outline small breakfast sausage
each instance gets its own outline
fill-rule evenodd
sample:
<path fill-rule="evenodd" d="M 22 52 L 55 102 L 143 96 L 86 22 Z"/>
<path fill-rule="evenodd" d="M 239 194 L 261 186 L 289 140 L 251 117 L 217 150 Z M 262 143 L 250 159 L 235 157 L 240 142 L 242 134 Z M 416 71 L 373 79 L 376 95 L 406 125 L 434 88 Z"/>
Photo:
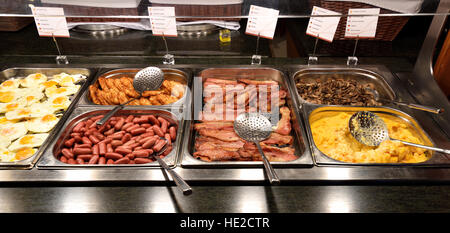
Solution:
<path fill-rule="evenodd" d="M 71 158 L 67 160 L 67 163 L 72 164 L 76 164 L 77 163 L 75 159 Z"/>
<path fill-rule="evenodd" d="M 81 155 L 77 155 L 77 160 L 79 159 L 83 159 L 83 161 L 88 161 L 94 156 L 91 154 L 79 154 Z"/>
<path fill-rule="evenodd" d="M 155 116 L 151 115 L 149 115 L 148 118 L 149 122 L 154 125 L 160 126 L 160 123 Z"/>
<path fill-rule="evenodd" d="M 81 143 L 82 141 L 82 140 L 81 136 L 74 136 L 75 142 L 77 143 Z"/>
<path fill-rule="evenodd" d="M 171 137 L 169 133 L 166 133 L 164 137 L 166 138 L 168 145 L 171 145 L 172 144 Z"/>
<path fill-rule="evenodd" d="M 100 140 L 100 141 L 105 139 L 105 136 L 102 134 L 98 132 L 94 132 L 93 135 Z"/>
<path fill-rule="evenodd" d="M 106 163 L 107 164 L 114 164 L 114 160 L 110 159 L 108 159 Z"/>
<path fill-rule="evenodd" d="M 156 125 L 153 125 L 152 127 L 155 134 L 161 137 L 164 137 L 164 134 L 160 127 Z"/>
<path fill-rule="evenodd" d="M 124 156 L 128 157 L 131 161 L 132 160 L 135 158 L 135 155 L 131 153 L 128 154 Z"/>
<path fill-rule="evenodd" d="M 64 147 L 61 151 L 62 155 L 68 159 L 73 158 L 74 156 L 74 155 L 69 149 L 65 148 Z"/>
<path fill-rule="evenodd" d="M 109 152 L 105 154 L 105 158 L 107 159 L 111 159 L 115 160 L 119 159 L 123 157 L 122 155 L 114 152 Z"/>
<path fill-rule="evenodd" d="M 146 158 L 135 158 L 134 161 L 136 164 L 143 164 L 153 162 L 153 160 Z"/>
<path fill-rule="evenodd" d="M 106 150 L 107 154 L 109 152 L 114 152 L 113 148 L 111 144 L 106 144 Z"/>
<path fill-rule="evenodd" d="M 146 141 L 143 143 L 142 147 L 146 149 L 148 149 L 152 147 L 155 143 L 157 140 L 157 138 L 153 137 L 150 138 Z"/>
<path fill-rule="evenodd" d="M 141 124 L 148 123 L 148 119 L 145 117 L 137 117 L 139 118 L 134 118 L 133 121 L 133 123 L 137 124 Z"/>
<path fill-rule="evenodd" d="M 124 146 L 128 146 L 133 144 L 137 142 L 132 139 L 127 142 L 122 145 Z"/>
<path fill-rule="evenodd" d="M 154 135 L 154 131 L 153 131 L 152 127 L 150 127 L 146 129 L 146 133 L 148 133 Z"/>
<path fill-rule="evenodd" d="M 95 155 L 91 157 L 88 163 L 91 164 L 97 164 L 99 160 L 99 156 L 97 155 Z"/>
<path fill-rule="evenodd" d="M 64 142 L 64 145 L 67 147 L 72 147 L 73 146 L 75 142 L 75 138 L 71 138 L 67 140 Z"/>
<path fill-rule="evenodd" d="M 68 160 L 65 156 L 61 156 L 59 159 L 61 162 L 66 163 L 68 162 Z"/>
<path fill-rule="evenodd" d="M 167 142 L 165 141 L 167 140 L 158 140 L 153 147 L 152 146 L 153 151 L 158 152 L 162 149 Z"/>
<path fill-rule="evenodd" d="M 128 164 L 130 160 L 128 157 L 124 157 L 122 158 L 121 158 L 115 161 L 114 164 Z"/>
<path fill-rule="evenodd" d="M 91 119 L 91 120 L 95 121 L 104 117 L 104 115 L 98 115 L 89 119 Z"/>
<path fill-rule="evenodd" d="M 132 132 L 130 132 L 133 136 L 145 133 L 146 131 L 146 129 L 142 127 L 137 128 L 130 131 Z"/>
<path fill-rule="evenodd" d="M 175 141 L 176 137 L 176 128 L 173 126 L 172 125 L 169 129 L 169 131 L 170 137 L 172 141 Z"/>
<path fill-rule="evenodd" d="M 120 140 L 112 140 L 111 143 L 111 145 L 113 148 L 123 145 L 122 141 Z"/>
<path fill-rule="evenodd" d="M 92 149 L 90 148 L 82 148 L 78 147 L 73 149 L 73 154 L 77 155 L 86 154 L 90 154 L 92 153 Z"/>
<path fill-rule="evenodd" d="M 104 135 L 108 136 L 113 134 L 115 131 L 115 130 L 116 129 L 112 128 L 110 129 L 105 132 L 104 131 Z"/>
<path fill-rule="evenodd" d="M 134 118 L 134 116 L 132 115 L 131 115 L 127 116 L 127 118 L 125 120 L 125 122 L 132 122 Z"/>
<path fill-rule="evenodd" d="M 89 135 L 89 137 L 88 137 L 90 141 L 94 144 L 96 144 L 100 142 L 100 140 L 96 137 L 93 135 Z"/>
<path fill-rule="evenodd" d="M 132 150 L 125 147 L 124 147 L 120 146 L 122 147 L 117 147 L 114 152 L 124 155 L 126 155 L 133 152 L 132 151 Z"/>
<path fill-rule="evenodd" d="M 99 157 L 98 164 L 105 164 L 106 162 L 106 158 L 104 157 Z"/>
<path fill-rule="evenodd" d="M 149 154 L 147 150 L 135 150 L 137 151 L 133 151 L 132 153 L 136 158 L 149 157 Z"/>
<path fill-rule="evenodd" d="M 128 142 L 132 137 L 133 136 L 129 133 L 127 133 L 122 137 L 121 142 L 124 143 Z"/>
<path fill-rule="evenodd" d="M 150 125 L 152 124 L 145 123 L 140 125 L 142 126 L 140 127 L 146 128 L 146 129 L 152 126 Z"/>
<path fill-rule="evenodd" d="M 92 145 L 92 143 L 90 139 L 88 137 L 84 136 L 82 137 L 82 141 L 84 144 L 88 144 Z"/>
<path fill-rule="evenodd" d="M 124 124 L 121 129 L 122 131 L 126 131 L 126 129 L 134 125 L 132 122 L 131 122 Z"/>
<path fill-rule="evenodd" d="M 92 154 L 95 155 L 99 155 L 99 144 L 97 144 L 93 146 L 92 149 Z"/>
<path fill-rule="evenodd" d="M 73 128 L 73 130 L 71 131 L 78 133 L 76 132 L 80 132 L 81 128 L 83 128 L 86 124 L 84 121 L 79 123 Z"/>
<path fill-rule="evenodd" d="M 103 142 L 101 142 L 97 145 L 99 145 L 99 154 L 101 155 L 105 155 L 106 153 L 106 144 Z"/>
<path fill-rule="evenodd" d="M 77 158 L 76 161 L 77 164 L 84 164 L 84 160 L 80 158 Z"/>
<path fill-rule="evenodd" d="M 164 119 L 161 123 L 161 127 L 160 127 L 162 132 L 165 134 L 167 132 L 168 126 L 168 122 L 165 120 Z"/>
<path fill-rule="evenodd" d="M 125 123 L 125 119 L 121 118 L 116 122 L 116 124 L 114 126 L 115 130 L 121 130 L 123 126 Z"/>
<path fill-rule="evenodd" d="M 129 132 L 130 132 L 135 129 L 140 128 L 140 125 L 134 124 L 136 125 L 133 125 L 129 127 L 124 131 Z"/>

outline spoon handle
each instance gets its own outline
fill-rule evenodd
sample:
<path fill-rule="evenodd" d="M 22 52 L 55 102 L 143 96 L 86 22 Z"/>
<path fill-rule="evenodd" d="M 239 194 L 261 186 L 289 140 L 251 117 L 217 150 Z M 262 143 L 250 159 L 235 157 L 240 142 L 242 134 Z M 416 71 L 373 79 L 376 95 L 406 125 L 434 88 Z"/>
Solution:
<path fill-rule="evenodd" d="M 104 116 L 101 120 L 97 121 L 97 125 L 102 125 L 112 117 L 117 111 L 121 109 L 127 104 L 136 99 L 137 98 L 133 98 L 128 101 L 122 104 L 118 105 L 115 107 Z"/>
<path fill-rule="evenodd" d="M 428 146 L 412 143 L 396 139 L 389 139 L 393 141 L 398 141 L 404 144 L 421 148 L 426 149 L 427 149 L 443 153 L 448 154 L 450 154 L 450 150 L 446 149 L 439 148 Z"/>
<path fill-rule="evenodd" d="M 381 99 L 384 101 L 393 103 L 399 105 L 405 106 L 410 108 L 424 111 L 436 114 L 439 114 L 443 112 L 444 110 L 445 109 L 433 107 L 410 103 L 399 102 L 386 99 Z"/>
<path fill-rule="evenodd" d="M 278 176 L 268 160 L 264 154 L 259 142 L 255 143 L 262 157 L 263 162 L 265 170 L 271 184 L 278 185 L 280 182 Z"/>
<path fill-rule="evenodd" d="M 409 107 L 412 108 L 420 110 L 429 112 L 433 113 L 438 114 L 444 111 L 442 110 L 444 109 L 433 107 L 420 105 L 418 104 L 408 104 Z"/>
<path fill-rule="evenodd" d="M 188 195 L 192 194 L 192 188 L 188 185 L 184 179 L 183 179 L 174 171 L 158 156 L 154 156 L 157 160 L 160 165 L 167 171 L 169 172 L 172 177 L 173 181 L 174 181 L 178 188 L 184 195 Z"/>

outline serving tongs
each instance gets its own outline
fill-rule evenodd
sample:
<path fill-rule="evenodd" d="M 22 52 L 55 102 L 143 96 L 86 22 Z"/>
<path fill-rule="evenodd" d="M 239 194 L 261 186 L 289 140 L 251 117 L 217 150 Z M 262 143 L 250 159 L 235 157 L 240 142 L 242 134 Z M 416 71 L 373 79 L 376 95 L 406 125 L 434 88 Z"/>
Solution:
<path fill-rule="evenodd" d="M 164 160 L 160 158 L 160 155 L 164 153 L 168 146 L 167 139 L 163 137 L 159 138 L 166 141 L 166 143 L 160 151 L 156 153 L 153 153 L 149 156 L 151 157 L 158 161 L 158 162 L 162 168 L 163 167 L 171 176 L 178 188 L 184 195 L 188 195 L 192 194 L 192 188 L 186 183 L 184 179 L 180 176 L 171 168 L 170 168 Z"/>

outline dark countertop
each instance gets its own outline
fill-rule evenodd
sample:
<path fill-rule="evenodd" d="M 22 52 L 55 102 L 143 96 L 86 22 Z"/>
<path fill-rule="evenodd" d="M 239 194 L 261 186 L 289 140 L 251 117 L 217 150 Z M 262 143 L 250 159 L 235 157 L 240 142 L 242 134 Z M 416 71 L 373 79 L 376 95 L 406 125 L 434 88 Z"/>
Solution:
<path fill-rule="evenodd" d="M 0 185 L 0 212 L 118 212 L 183 212 L 187 213 L 204 212 L 216 213 L 221 212 L 243 213 L 273 212 L 286 213 L 290 212 L 311 213 L 348 212 L 356 213 L 383 212 L 403 213 L 408 212 L 450 212 L 450 185 L 447 181 L 439 182 L 391 182 L 385 183 L 360 181 L 351 183 L 302 181 L 275 186 L 259 183 L 233 183 L 219 184 L 212 182 L 191 182 L 194 192 L 191 196 L 183 196 L 173 184 L 145 182 L 135 182 L 131 183 L 121 182 L 94 183 L 90 182 L 18 182 L 4 183 Z M 86 50 L 77 53 L 78 47 L 72 47 L 63 40 L 62 47 L 76 55 L 69 55 L 69 63 L 83 66 L 113 67 L 117 64 L 161 64 L 161 58 L 156 49 L 140 50 L 133 49 L 121 54 L 110 54 L 105 50 L 98 52 L 95 48 L 79 47 Z M 0 60 L 3 69 L 26 63 L 44 64 L 54 66 L 54 57 L 51 52 L 46 53 L 52 46 L 50 38 L 40 38 L 21 45 L 16 43 L 18 39 L 9 34 L 3 38 Z M 235 55 L 227 53 L 217 57 L 202 54 L 176 56 L 176 64 L 207 64 L 213 66 L 217 64 L 249 64 L 253 47 Z M 414 59 L 410 57 L 384 56 L 386 57 L 360 57 L 360 64 L 384 64 L 394 72 L 409 72 L 413 67 Z M 305 64 L 307 60 L 303 57 L 298 58 L 264 58 L 263 64 L 272 65 Z M 320 61 L 324 64 L 345 64 L 345 57 L 331 58 L 323 57 Z M 145 37 L 133 45 L 146 47 L 152 44 Z M 111 51 L 117 51 L 116 47 L 111 47 Z M 123 51 L 128 47 L 122 46 Z"/>

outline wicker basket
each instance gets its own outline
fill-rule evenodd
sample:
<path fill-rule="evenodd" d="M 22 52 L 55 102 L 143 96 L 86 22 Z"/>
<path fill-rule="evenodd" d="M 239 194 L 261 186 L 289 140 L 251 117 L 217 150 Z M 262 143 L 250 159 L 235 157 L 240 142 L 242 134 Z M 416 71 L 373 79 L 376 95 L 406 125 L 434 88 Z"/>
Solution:
<path fill-rule="evenodd" d="M 81 6 L 73 5 L 51 4 L 42 4 L 43 6 L 50 7 L 60 7 L 64 8 L 64 14 L 69 15 L 76 16 L 74 15 L 105 16 L 117 16 L 121 15 L 128 16 L 139 16 L 140 14 L 137 8 L 115 8 L 97 7 Z M 141 20 L 138 18 L 99 18 L 77 17 L 66 17 L 67 22 L 138 22 Z"/>
<path fill-rule="evenodd" d="M 408 21 L 410 17 L 402 16 L 380 16 L 378 19 L 377 30 L 375 38 L 370 38 L 367 40 L 391 41 L 395 39 L 398 34 L 404 26 Z M 310 0 L 310 7 L 316 6 L 344 14 L 348 14 L 348 10 L 351 8 L 375 8 L 375 6 L 363 3 L 355 2 L 328 1 L 323 0 Z M 338 25 L 334 38 L 334 40 L 340 40 L 355 39 L 353 38 L 345 38 L 346 18 L 342 17 Z M 391 14 L 396 12 L 387 9 L 381 8 L 380 10 L 380 14 Z"/>
<path fill-rule="evenodd" d="M 168 4 L 152 3 L 152 6 L 157 7 L 175 7 L 175 14 L 181 16 L 204 16 L 208 18 L 194 18 L 196 19 L 188 18 L 177 18 L 177 21 L 187 21 L 208 20 L 225 20 L 222 18 L 214 18 L 214 16 L 222 17 L 231 16 L 241 16 L 241 10 L 242 4 L 215 5 L 190 5 L 172 4 Z M 239 21 L 239 18 L 226 18 L 225 21 Z"/>

